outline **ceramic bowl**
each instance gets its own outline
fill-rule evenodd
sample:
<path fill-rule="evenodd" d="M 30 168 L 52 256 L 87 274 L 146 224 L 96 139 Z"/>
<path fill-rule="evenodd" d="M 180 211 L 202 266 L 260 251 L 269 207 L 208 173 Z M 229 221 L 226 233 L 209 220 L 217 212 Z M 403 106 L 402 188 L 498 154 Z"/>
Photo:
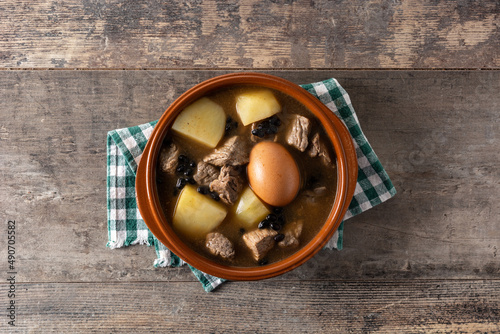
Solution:
<path fill-rule="evenodd" d="M 136 190 L 138 206 L 144 220 L 151 232 L 167 247 L 175 254 L 194 267 L 211 275 L 232 280 L 255 280 L 268 278 L 282 274 L 299 266 L 314 256 L 318 251 L 322 249 L 338 228 L 352 198 L 357 178 L 357 159 L 351 136 L 343 123 L 324 105 L 320 101 L 298 85 L 278 77 L 259 73 L 242 72 L 214 77 L 191 88 L 174 101 L 161 117 L 154 130 L 145 148 L 138 168 L 136 180 Z M 266 87 L 280 91 L 291 96 L 300 102 L 314 114 L 321 122 L 332 143 L 337 159 L 338 180 L 336 196 L 330 213 L 323 226 L 317 234 L 309 243 L 292 255 L 280 261 L 267 265 L 255 267 L 239 267 L 219 264 L 194 251 L 178 237 L 167 220 L 160 205 L 156 187 L 156 167 L 161 145 L 176 117 L 186 106 L 198 99 L 216 90 L 226 87 L 244 84 Z"/>

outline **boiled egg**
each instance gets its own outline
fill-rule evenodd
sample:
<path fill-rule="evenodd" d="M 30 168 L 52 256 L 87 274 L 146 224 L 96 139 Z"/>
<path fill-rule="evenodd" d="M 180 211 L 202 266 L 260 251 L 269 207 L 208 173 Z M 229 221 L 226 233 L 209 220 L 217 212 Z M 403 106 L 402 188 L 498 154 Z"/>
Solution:
<path fill-rule="evenodd" d="M 289 204 L 296 196 L 299 190 L 300 184 L 300 173 L 296 162 L 292 156 L 285 147 L 278 143 L 266 141 L 259 143 L 253 147 L 250 153 L 249 162 L 247 169 L 247 173 L 250 185 L 255 194 L 267 204 L 280 207 Z"/>

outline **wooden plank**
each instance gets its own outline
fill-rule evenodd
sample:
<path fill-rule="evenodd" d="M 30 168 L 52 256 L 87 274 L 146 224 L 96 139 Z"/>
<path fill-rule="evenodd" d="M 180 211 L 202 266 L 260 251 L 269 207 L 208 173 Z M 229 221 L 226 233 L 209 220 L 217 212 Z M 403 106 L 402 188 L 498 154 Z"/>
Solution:
<path fill-rule="evenodd" d="M 500 30 L 498 25 L 500 9 L 497 1 L 459 2 L 449 0 L 435 1 L 400 1 L 382 2 L 378 0 L 333 1 L 327 0 L 233 1 L 224 4 L 214 0 L 206 0 L 194 2 L 176 1 L 160 2 L 152 0 L 140 1 L 38 1 L 16 0 L 0 4 L 0 58 L 2 67 L 15 68 L 225 68 L 269 69 L 316 68 L 498 68 L 500 64 L 499 42 Z"/>
<path fill-rule="evenodd" d="M 500 278 L 500 232 L 498 225 L 500 192 L 497 148 L 500 143 L 498 124 L 500 71 L 292 71 L 273 73 L 299 83 L 304 83 L 336 77 L 349 93 L 364 130 L 399 191 L 395 198 L 347 222 L 345 232 L 345 249 L 341 252 L 323 251 L 303 266 L 277 280 L 338 278 L 347 279 L 459 278 L 486 279 Z M 0 211 L 4 220 L 17 220 L 19 282 L 93 282 L 114 280 L 133 281 L 195 281 L 188 269 L 153 269 L 154 250 L 143 245 L 117 250 L 106 249 L 106 184 L 105 153 L 106 131 L 139 124 L 159 118 L 163 110 L 182 92 L 194 84 L 224 71 L 4 71 L 0 77 L 0 96 L 9 97 L 0 100 L 0 176 Z M 7 265 L 1 262 L 0 271 Z"/>
<path fill-rule="evenodd" d="M 118 333 L 128 332 L 201 333 L 336 333 L 356 332 L 399 333 L 403 332 L 420 333 L 436 332 L 447 333 L 498 332 L 500 328 L 500 281 L 445 281 L 390 282 L 269 281 L 264 284 L 253 282 L 240 283 L 232 282 L 210 294 L 205 294 L 197 284 L 183 282 L 89 283 L 65 283 L 19 284 L 16 297 L 17 313 L 16 325 L 17 332 L 33 331 L 38 332 L 95 332 Z M 5 305 L 6 293 L 0 293 L 0 304 Z"/>

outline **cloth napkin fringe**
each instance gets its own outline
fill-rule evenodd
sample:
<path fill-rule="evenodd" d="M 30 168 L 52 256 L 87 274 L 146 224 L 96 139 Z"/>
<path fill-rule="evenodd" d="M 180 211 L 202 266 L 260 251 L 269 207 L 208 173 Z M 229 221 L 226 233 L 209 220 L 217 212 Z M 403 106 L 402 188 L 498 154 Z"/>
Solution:
<path fill-rule="evenodd" d="M 329 249 L 333 249 L 342 250 L 343 240 L 343 223 L 344 225 L 343 221 L 340 226 L 341 226 L 334 234 L 330 240 L 327 243 L 324 248 Z"/>
<path fill-rule="evenodd" d="M 139 244 L 140 245 L 145 245 L 150 246 L 154 245 L 154 241 L 153 238 L 149 237 L 140 237 L 136 239 L 131 241 L 126 239 L 119 236 L 117 236 L 117 240 L 113 241 L 109 241 L 106 245 L 108 248 L 113 249 L 120 248 L 126 246 Z"/>
<path fill-rule="evenodd" d="M 170 267 L 172 259 L 171 252 L 167 250 L 158 250 L 157 253 L 158 258 L 154 260 L 154 267 Z"/>
<path fill-rule="evenodd" d="M 125 241 L 126 240 L 120 239 L 119 240 L 113 241 L 109 241 L 106 245 L 108 248 L 113 249 L 120 248 L 124 246 L 126 246 Z"/>

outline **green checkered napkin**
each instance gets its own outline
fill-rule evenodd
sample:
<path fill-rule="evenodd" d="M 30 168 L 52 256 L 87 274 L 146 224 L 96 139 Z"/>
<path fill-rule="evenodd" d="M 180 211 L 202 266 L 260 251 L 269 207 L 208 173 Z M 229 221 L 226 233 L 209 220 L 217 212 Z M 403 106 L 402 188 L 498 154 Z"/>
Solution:
<path fill-rule="evenodd" d="M 178 267 L 186 263 L 167 249 L 149 230 L 143 220 L 137 207 L 135 196 L 135 180 L 137 167 L 143 151 L 157 121 L 137 126 L 110 131 L 107 138 L 107 196 L 108 218 L 108 241 L 107 246 L 113 249 L 135 244 L 155 245 L 157 258 L 154 262 L 154 267 Z M 395 195 L 396 191 L 391 181 L 363 133 L 347 92 L 340 85 L 334 78 L 320 82 L 301 86 L 315 96 L 339 117 L 348 128 L 354 142 L 358 160 L 358 178 L 354 196 L 347 212 L 340 226 L 325 248 L 342 249 L 344 221 L 385 201 Z M 189 266 L 195 275 L 202 284 L 205 291 L 210 292 L 226 280 L 209 275 Z"/>

